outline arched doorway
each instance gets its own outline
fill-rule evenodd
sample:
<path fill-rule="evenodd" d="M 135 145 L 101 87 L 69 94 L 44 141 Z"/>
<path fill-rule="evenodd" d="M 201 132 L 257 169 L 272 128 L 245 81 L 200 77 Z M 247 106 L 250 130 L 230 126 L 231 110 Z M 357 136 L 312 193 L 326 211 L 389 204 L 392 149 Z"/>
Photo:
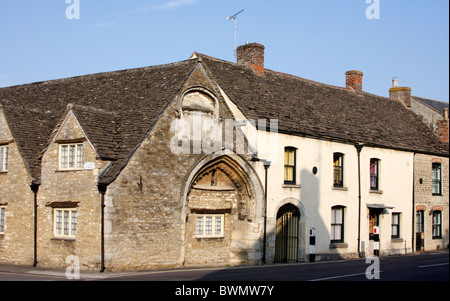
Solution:
<path fill-rule="evenodd" d="M 280 208 L 277 214 L 276 229 L 275 254 L 275 262 L 294 262 L 298 261 L 299 228 L 300 212 L 298 208 L 292 204 L 286 204 Z"/>

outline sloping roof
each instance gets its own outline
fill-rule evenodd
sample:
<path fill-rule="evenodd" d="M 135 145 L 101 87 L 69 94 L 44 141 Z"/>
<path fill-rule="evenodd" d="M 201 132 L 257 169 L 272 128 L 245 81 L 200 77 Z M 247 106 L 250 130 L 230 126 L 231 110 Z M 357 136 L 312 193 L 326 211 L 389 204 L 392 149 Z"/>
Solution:
<path fill-rule="evenodd" d="M 448 156 L 448 145 L 441 143 L 419 119 L 413 112 L 405 108 L 400 102 L 383 97 L 363 92 L 356 93 L 347 89 L 328 85 L 266 69 L 263 77 L 256 75 L 250 67 L 227 62 L 197 54 L 202 59 L 202 63 L 211 71 L 211 75 L 228 96 L 241 110 L 246 117 L 253 120 L 262 119 L 278 119 L 279 131 L 290 134 L 316 137 L 341 141 L 349 143 L 363 143 L 367 145 L 435 154 L 440 154 Z"/>
<path fill-rule="evenodd" d="M 435 110 L 439 112 L 443 115 L 444 113 L 444 109 L 447 108 L 448 110 L 449 106 L 449 103 L 441 101 L 434 100 L 426 98 L 415 96 L 411 96 L 420 102 Z"/>
<path fill-rule="evenodd" d="M 41 156 L 68 110 L 73 112 L 100 157 L 111 162 L 108 168 L 101 176 L 100 182 L 104 184 L 111 183 L 126 165 L 129 159 L 162 113 L 199 63 L 203 65 L 209 77 L 217 83 L 244 114 L 248 119 L 279 119 L 279 132 L 335 140 L 348 143 L 364 143 L 368 145 L 448 156 L 448 145 L 442 144 L 416 116 L 397 101 L 363 92 L 357 94 L 346 89 L 332 86 L 265 69 L 265 76 L 257 76 L 249 67 L 213 58 L 196 53 L 192 59 L 172 64 L 88 75 L 71 78 L 10 87 L 0 89 L 0 102 L 13 135 L 33 178 L 39 181 Z"/>
<path fill-rule="evenodd" d="M 116 172 L 123 168 L 124 158 L 129 158 L 135 149 L 155 122 L 186 79 L 197 62 L 190 60 L 172 64 L 95 74 L 10 87 L 0 89 L 0 100 L 12 133 L 33 178 L 37 180 L 40 178 L 40 157 L 48 143 L 55 128 L 67 112 L 67 106 L 71 103 L 73 111 L 89 139 L 103 159 L 114 160 L 108 172 Z M 105 173 L 104 177 L 115 178 L 113 174 Z"/>

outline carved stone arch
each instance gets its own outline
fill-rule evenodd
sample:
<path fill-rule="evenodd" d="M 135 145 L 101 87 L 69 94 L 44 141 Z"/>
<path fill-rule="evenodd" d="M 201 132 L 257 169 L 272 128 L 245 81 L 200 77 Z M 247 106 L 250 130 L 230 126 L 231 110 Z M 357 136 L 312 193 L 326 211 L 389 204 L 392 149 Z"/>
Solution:
<path fill-rule="evenodd" d="M 188 266 L 202 264 L 255 264 L 261 261 L 261 242 L 263 238 L 264 206 L 264 190 L 260 179 L 250 163 L 243 157 L 235 153 L 226 154 L 216 153 L 207 156 L 197 162 L 185 179 L 185 185 L 181 192 L 182 219 L 184 226 L 183 237 L 184 241 L 180 258 L 180 264 Z M 214 220 L 214 226 L 218 220 L 223 222 L 223 233 L 217 237 L 205 237 L 206 220 Z M 213 171 L 220 173 L 222 177 L 217 186 L 211 186 L 211 176 Z M 196 230 L 200 229 L 200 233 Z"/>
<path fill-rule="evenodd" d="M 199 189 L 203 191 L 236 191 L 239 202 L 234 208 L 230 208 L 233 212 L 237 211 L 240 220 L 247 219 L 252 220 L 253 216 L 254 216 L 255 206 L 254 202 L 255 196 L 253 185 L 249 179 L 248 176 L 241 166 L 228 156 L 222 156 L 206 164 L 196 175 L 193 179 L 189 187 L 188 194 L 188 201 L 192 189 Z"/>
<path fill-rule="evenodd" d="M 203 113 L 206 115 L 210 114 L 212 119 L 218 119 L 219 115 L 219 102 L 214 92 L 202 86 L 191 86 L 184 91 L 179 98 L 177 112 L 178 110 L 178 117 L 184 118 L 186 111 L 195 111 Z"/>

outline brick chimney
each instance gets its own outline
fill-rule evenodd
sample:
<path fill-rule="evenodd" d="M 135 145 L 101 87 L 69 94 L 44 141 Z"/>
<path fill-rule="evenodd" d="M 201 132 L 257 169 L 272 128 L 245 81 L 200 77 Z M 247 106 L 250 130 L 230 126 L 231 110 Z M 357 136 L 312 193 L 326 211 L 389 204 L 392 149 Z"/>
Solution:
<path fill-rule="evenodd" d="M 444 111 L 444 119 L 440 120 L 436 123 L 437 128 L 436 129 L 436 133 L 441 141 L 447 143 L 449 143 L 449 123 L 448 108 L 445 108 Z"/>
<path fill-rule="evenodd" d="M 398 84 L 398 78 L 393 78 L 393 85 L 391 89 L 389 90 L 390 98 L 392 99 L 401 101 L 406 107 L 411 108 L 411 88 L 407 87 L 399 87 Z"/>
<path fill-rule="evenodd" d="M 251 67 L 258 76 L 264 76 L 264 51 L 265 47 L 263 45 L 256 43 L 245 44 L 247 45 L 238 46 L 237 51 L 237 64 L 247 65 Z"/>
<path fill-rule="evenodd" d="M 346 88 L 350 90 L 358 91 L 362 91 L 362 84 L 363 76 L 363 72 L 355 70 L 350 70 L 352 71 L 348 71 L 345 73 L 346 77 Z"/>

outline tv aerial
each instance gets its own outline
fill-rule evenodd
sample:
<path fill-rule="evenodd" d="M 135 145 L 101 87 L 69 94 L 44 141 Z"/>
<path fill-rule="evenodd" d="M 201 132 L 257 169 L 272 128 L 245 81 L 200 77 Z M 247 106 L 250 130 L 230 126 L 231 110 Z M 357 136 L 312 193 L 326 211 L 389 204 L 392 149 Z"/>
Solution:
<path fill-rule="evenodd" d="M 237 16 L 243 12 L 244 10 L 243 8 L 242 10 L 230 17 L 227 17 L 227 20 L 234 20 L 234 48 L 235 56 L 237 59 Z"/>

